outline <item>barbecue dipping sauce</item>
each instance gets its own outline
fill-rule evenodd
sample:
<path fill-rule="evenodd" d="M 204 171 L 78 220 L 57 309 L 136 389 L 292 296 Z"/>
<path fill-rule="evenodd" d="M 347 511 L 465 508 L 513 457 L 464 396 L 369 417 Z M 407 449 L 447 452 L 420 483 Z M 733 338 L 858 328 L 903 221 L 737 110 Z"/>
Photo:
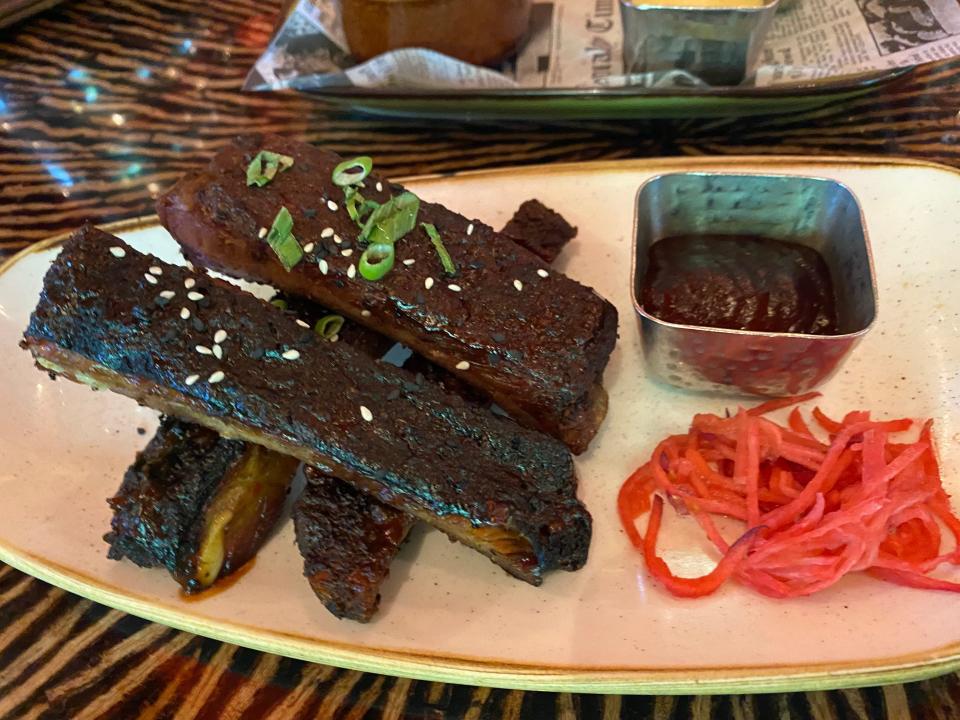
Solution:
<path fill-rule="evenodd" d="M 836 300 L 829 270 L 823 257 L 815 250 L 798 244 L 759 236 L 733 235 L 688 235 L 662 239 L 650 246 L 648 267 L 642 290 L 643 308 L 650 314 L 661 320 L 672 323 L 741 330 L 829 335 L 837 332 Z"/>

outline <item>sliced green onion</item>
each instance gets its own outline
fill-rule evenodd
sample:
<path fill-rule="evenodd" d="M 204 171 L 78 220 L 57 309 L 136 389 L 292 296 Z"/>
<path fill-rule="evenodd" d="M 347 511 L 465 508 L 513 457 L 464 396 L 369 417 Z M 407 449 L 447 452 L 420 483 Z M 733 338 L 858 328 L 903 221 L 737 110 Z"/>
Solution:
<path fill-rule="evenodd" d="M 361 242 L 368 242 L 372 245 L 381 244 L 393 244 L 400 240 L 416 226 L 416 220 L 419 209 L 419 199 L 411 193 L 404 192 L 374 209 L 370 216 L 366 221 L 358 239 Z"/>
<path fill-rule="evenodd" d="M 293 220 L 291 215 L 285 207 L 280 208 L 265 239 L 276 254 L 285 268 L 288 272 L 303 259 L 303 250 L 292 233 L 293 225 Z"/>
<path fill-rule="evenodd" d="M 346 160 L 337 165 L 332 174 L 332 179 L 335 185 L 343 187 L 359 184 L 368 176 L 372 169 L 373 163 L 372 159 L 368 156 L 360 156 L 349 160 Z"/>
<path fill-rule="evenodd" d="M 421 226 L 429 237 L 435 248 L 445 272 L 450 275 L 456 275 L 457 269 L 444 245 L 436 228 L 433 224 L 427 223 L 421 223 Z"/>
<path fill-rule="evenodd" d="M 364 199 L 359 211 L 361 218 L 368 213 L 374 211 L 382 205 L 378 201 L 371 199 Z"/>
<path fill-rule="evenodd" d="M 324 339 L 330 340 L 340 332 L 344 323 L 344 318 L 339 315 L 330 314 L 319 319 L 316 323 L 314 329 L 315 333 Z"/>
<path fill-rule="evenodd" d="M 395 260 L 395 246 L 391 243 L 370 244 L 362 254 L 359 260 L 358 268 L 362 277 L 369 281 L 376 281 L 381 279 L 393 268 Z"/>
<path fill-rule="evenodd" d="M 282 310 L 286 310 L 288 308 L 288 304 L 286 300 L 282 298 L 275 298 L 270 301 L 270 304 Z"/>
<path fill-rule="evenodd" d="M 351 219 L 361 227 L 363 224 L 360 219 L 360 215 L 358 205 L 363 199 L 359 194 L 355 187 L 344 187 L 344 196 L 346 209 Z"/>
<path fill-rule="evenodd" d="M 350 186 L 344 188 L 345 205 L 349 215 L 354 222 L 361 228 L 364 226 L 366 216 L 381 205 L 375 200 L 365 198 L 356 187 Z"/>
<path fill-rule="evenodd" d="M 267 184 L 279 173 L 293 166 L 294 161 L 292 157 L 266 150 L 261 150 L 248 165 L 246 177 L 248 186 L 256 185 L 261 187 Z"/>

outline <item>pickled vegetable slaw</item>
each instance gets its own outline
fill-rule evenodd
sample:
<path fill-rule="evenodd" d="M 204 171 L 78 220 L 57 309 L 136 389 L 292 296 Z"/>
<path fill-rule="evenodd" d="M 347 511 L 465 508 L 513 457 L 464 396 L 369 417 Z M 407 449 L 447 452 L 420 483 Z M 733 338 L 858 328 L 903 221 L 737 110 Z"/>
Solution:
<path fill-rule="evenodd" d="M 771 401 L 728 417 L 711 414 L 696 414 L 687 434 L 669 436 L 658 444 L 649 461 L 627 478 L 618 495 L 618 510 L 623 527 L 632 544 L 642 552 L 650 575 L 677 597 L 701 597 L 712 593 L 731 577 L 767 596 L 778 598 L 805 596 L 832 586 L 849 572 L 865 571 L 878 579 L 912 587 L 960 592 L 960 583 L 933 577 L 930 573 L 943 565 L 960 565 L 960 521 L 950 508 L 949 497 L 943 489 L 932 436 L 932 420 L 920 423 L 908 419 L 873 421 L 868 412 L 853 411 L 837 422 L 816 407 L 812 417 L 828 438 L 822 440 L 794 406 L 786 426 L 764 417 L 769 413 L 818 397 L 819 392 L 801 396 Z M 714 571 L 697 579 L 676 576 L 656 550 L 663 514 L 664 496 L 683 514 L 691 514 L 722 557 Z M 713 517 L 724 516 L 745 522 L 746 530 L 734 543 L 727 542 L 718 529 Z M 912 443 L 891 439 L 892 435 L 917 430 L 920 436 Z M 644 535 L 636 529 L 636 520 L 650 511 Z M 952 537 L 944 551 L 944 531 Z"/>

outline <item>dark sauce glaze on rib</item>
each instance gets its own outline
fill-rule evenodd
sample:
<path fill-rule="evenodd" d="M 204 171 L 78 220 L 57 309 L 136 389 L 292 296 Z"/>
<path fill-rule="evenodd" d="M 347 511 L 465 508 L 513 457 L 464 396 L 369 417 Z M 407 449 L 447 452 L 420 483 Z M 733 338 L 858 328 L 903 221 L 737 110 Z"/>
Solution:
<path fill-rule="evenodd" d="M 482 552 L 519 577 L 537 585 L 546 569 L 578 569 L 586 561 L 591 519 L 577 499 L 572 460 L 563 445 L 468 404 L 431 383 L 341 345 L 325 342 L 277 309 L 224 282 L 137 253 L 116 238 L 87 227 L 67 243 L 46 276 L 43 291 L 25 336 L 25 344 L 48 369 L 134 397 L 146 405 L 294 457 L 347 481 L 400 510 L 414 514 Z M 209 344 L 219 328 L 229 333 L 222 361 L 195 349 Z M 193 301 L 183 290 L 188 277 L 195 281 Z M 179 293 L 171 302 L 159 294 L 166 289 Z M 109 247 L 121 248 L 124 259 L 112 258 Z M 190 319 L 181 318 L 180 307 L 191 309 Z"/>
<path fill-rule="evenodd" d="M 586 449 L 605 416 L 607 398 L 600 381 L 617 338 L 616 309 L 594 291 L 546 267 L 542 260 L 510 239 L 437 204 L 421 202 L 418 222 L 434 224 L 458 269 L 455 278 L 446 277 L 428 235 L 418 226 L 397 244 L 397 266 L 380 281 L 371 283 L 350 272 L 363 249 L 355 246 L 358 229 L 343 207 L 343 191 L 330 180 L 340 156 L 284 137 L 255 135 L 240 138 L 216 155 L 206 169 L 186 176 L 157 201 L 159 217 L 193 262 L 237 277 L 271 284 L 284 292 L 309 298 L 402 343 L 451 372 L 466 360 L 472 369 L 462 377 L 525 425 L 552 434 L 578 453 Z M 314 249 L 288 273 L 260 236 L 260 229 L 270 227 L 281 206 L 292 214 L 296 238 Z M 247 187 L 245 172 L 249 163 L 262 148 L 293 156 L 295 164 L 263 187 Z M 366 181 L 365 195 L 381 203 L 404 190 L 371 174 Z M 331 228 L 343 242 L 337 242 L 326 228 Z M 461 288 L 458 293 L 447 288 L 452 282 Z"/>
<path fill-rule="evenodd" d="M 214 587 L 198 594 L 196 547 L 217 487 L 223 487 L 233 468 L 250 452 L 270 453 L 246 442 L 225 439 L 201 426 L 167 418 L 162 420 L 153 439 L 127 472 L 120 490 L 110 502 L 114 510 L 113 531 L 104 538 L 111 544 L 110 558 L 129 558 L 141 566 L 165 565 L 185 589 L 184 599 L 204 599 L 225 588 L 254 562 L 252 557 L 278 520 L 282 499 L 257 511 L 253 526 L 244 528 L 252 541 L 230 553 Z M 384 504 L 341 481 L 308 467 L 305 472 L 309 481 L 296 504 L 293 516 L 299 550 L 304 560 L 304 573 L 315 593 L 334 616 L 367 623 L 381 602 L 379 589 L 415 521 L 413 517 Z M 519 227 L 516 240 L 552 260 L 573 236 L 563 218 L 533 200 L 523 204 L 511 222 Z M 394 341 L 347 320 L 335 338 L 377 360 L 390 352 Z M 404 364 L 466 397 L 474 397 L 475 391 L 451 374 L 414 354 Z M 277 296 L 289 313 L 312 326 L 330 311 L 295 297 Z M 263 495 L 250 500 L 264 502 Z"/>
<path fill-rule="evenodd" d="M 117 494 L 108 501 L 113 510 L 112 529 L 104 538 L 110 545 L 108 557 L 117 560 L 127 558 L 142 567 L 165 567 L 187 593 L 197 592 L 205 587 L 199 574 L 201 544 L 212 511 L 221 493 L 231 491 L 231 478 L 248 469 L 263 479 L 250 486 L 239 500 L 245 505 L 243 517 L 234 517 L 226 536 L 223 563 L 215 578 L 227 577 L 252 559 L 279 520 L 298 462 L 247 443 L 224 439 L 215 432 L 194 424 L 165 417 L 150 442 L 127 471 Z"/>
<path fill-rule="evenodd" d="M 321 473 L 314 468 L 306 468 L 307 483 L 302 494 L 295 504 L 293 516 L 298 547 L 304 560 L 304 573 L 315 593 L 331 613 L 338 617 L 364 622 L 369 621 L 378 608 L 380 597 L 379 588 L 389 573 L 390 565 L 415 523 L 411 516 L 384 505 L 347 484 Z"/>
<path fill-rule="evenodd" d="M 531 199 L 523 202 L 511 219 L 500 232 L 531 251 L 547 263 L 553 263 L 568 242 L 577 235 L 577 228 L 572 226 L 558 213 L 549 208 L 537 199 Z"/>

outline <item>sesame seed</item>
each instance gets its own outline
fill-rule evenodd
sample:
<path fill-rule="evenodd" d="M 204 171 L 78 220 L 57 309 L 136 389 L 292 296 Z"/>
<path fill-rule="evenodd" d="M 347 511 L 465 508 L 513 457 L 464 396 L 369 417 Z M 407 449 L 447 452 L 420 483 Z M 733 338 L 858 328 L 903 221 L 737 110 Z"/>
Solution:
<path fill-rule="evenodd" d="M 296 323 L 300 326 L 304 328 L 309 328 L 310 326 L 308 323 L 300 319 L 296 319 Z"/>
<path fill-rule="evenodd" d="M 542 269 L 537 269 L 537 274 L 542 278 L 546 278 L 550 275 L 549 274 L 546 270 Z"/>
<path fill-rule="evenodd" d="M 350 257 L 353 253 L 353 249 L 352 248 L 348 248 L 341 251 L 342 256 L 346 257 Z"/>
<path fill-rule="evenodd" d="M 204 295 L 196 291 L 192 291 L 187 294 L 188 299 L 196 302 L 202 300 L 204 297 Z"/>
<path fill-rule="evenodd" d="M 353 279 L 355 277 L 356 273 L 356 268 L 354 264 L 351 264 L 348 269 L 347 272 L 347 276 L 349 279 Z"/>
<path fill-rule="evenodd" d="M 262 239 L 267 235 L 268 231 L 269 230 L 265 227 L 261 227 L 258 232 L 258 238 Z"/>
<path fill-rule="evenodd" d="M 455 366 L 457 370 L 465 371 L 470 369 L 470 363 L 467 361 L 461 361 Z"/>
<path fill-rule="evenodd" d="M 342 239 L 339 235 L 335 234 L 334 234 L 333 238 L 335 243 L 339 245 L 340 243 L 341 245 L 343 241 Z"/>
<path fill-rule="evenodd" d="M 304 253 L 309 253 L 313 251 L 315 247 L 315 243 L 311 242 L 304 245 L 303 249 Z"/>
<path fill-rule="evenodd" d="M 406 266 L 411 266 L 415 263 L 415 259 L 411 258 L 410 259 L 406 259 L 401 262 Z"/>
<path fill-rule="evenodd" d="M 332 200 L 328 200 L 326 204 L 330 211 L 335 212 L 339 209 L 339 207 L 336 202 Z"/>
<path fill-rule="evenodd" d="M 193 288 L 196 284 L 196 280 L 193 278 L 187 278 L 184 282 L 184 287 L 189 290 Z"/>
<path fill-rule="evenodd" d="M 468 236 L 472 234 L 474 230 L 474 224 L 470 223 L 467 228 L 466 233 Z"/>
<path fill-rule="evenodd" d="M 517 291 L 522 291 L 523 289 L 523 283 L 518 279 L 513 280 L 513 284 Z"/>
<path fill-rule="evenodd" d="M 379 180 L 375 185 L 377 192 L 382 192 L 383 188 L 382 184 Z"/>
<path fill-rule="evenodd" d="M 428 290 L 432 288 L 434 284 L 434 279 L 431 277 L 427 277 L 424 282 L 424 287 Z"/>
<path fill-rule="evenodd" d="M 159 293 L 160 297 L 166 299 L 171 299 L 175 296 L 175 292 L 171 290 L 166 290 Z"/>
<path fill-rule="evenodd" d="M 194 384 L 199 380 L 200 376 L 197 374 L 193 374 L 188 376 L 185 380 L 185 384 L 188 386 L 192 386 Z"/>
<path fill-rule="evenodd" d="M 158 276 L 162 275 L 162 270 L 163 269 L 158 266 L 151 266 L 148 271 L 150 274 Z"/>
<path fill-rule="evenodd" d="M 321 257 L 318 262 L 318 266 L 320 270 L 323 275 L 327 275 L 329 269 L 327 261 Z"/>
<path fill-rule="evenodd" d="M 185 260 L 185 265 L 190 271 L 194 271 L 195 270 L 195 266 L 193 264 L 190 260 Z"/>
<path fill-rule="evenodd" d="M 362 309 L 361 316 L 364 317 L 370 317 L 372 313 L 368 310 L 364 309 L 363 311 Z"/>
<path fill-rule="evenodd" d="M 448 289 L 452 291 L 457 293 L 461 292 L 462 288 L 459 285 L 455 284 L 448 284 Z"/>
<path fill-rule="evenodd" d="M 324 239 L 329 238 L 334 235 L 334 231 L 332 227 L 325 227 L 321 232 L 320 237 Z"/>
<path fill-rule="evenodd" d="M 223 371 L 218 370 L 211 374 L 208 380 L 209 384 L 216 384 L 220 382 L 224 379 L 225 375 Z"/>
<path fill-rule="evenodd" d="M 300 358 L 300 353 L 295 349 L 289 349 L 282 353 L 281 358 L 288 360 L 296 360 Z"/>
<path fill-rule="evenodd" d="M 222 346 L 218 344 L 215 344 L 212 349 L 213 355 L 218 359 L 222 359 L 223 353 Z"/>
<path fill-rule="evenodd" d="M 212 355 L 212 350 L 208 347 L 202 345 L 198 345 L 194 348 L 199 354 L 204 355 Z"/>
<path fill-rule="evenodd" d="M 365 406 L 361 405 L 360 410 L 361 417 L 367 422 L 372 422 L 373 418 L 372 412 Z"/>
<path fill-rule="evenodd" d="M 122 258 L 126 256 L 126 252 L 122 247 L 118 246 L 113 246 L 109 248 L 109 252 L 116 258 Z"/>
<path fill-rule="evenodd" d="M 191 312 L 190 314 L 190 310 L 185 307 L 182 307 L 180 313 L 180 317 L 185 320 L 190 318 Z"/>
<path fill-rule="evenodd" d="M 144 276 L 145 280 L 151 284 L 157 284 L 158 282 L 156 278 L 152 275 L 148 273 L 145 273 Z"/>
<path fill-rule="evenodd" d="M 227 339 L 228 335 L 226 331 L 222 329 L 218 329 L 214 335 L 214 342 L 218 344 L 223 342 Z"/>
<path fill-rule="evenodd" d="M 329 340 L 329 342 L 335 343 L 339 341 L 339 334 L 334 334 Z"/>

